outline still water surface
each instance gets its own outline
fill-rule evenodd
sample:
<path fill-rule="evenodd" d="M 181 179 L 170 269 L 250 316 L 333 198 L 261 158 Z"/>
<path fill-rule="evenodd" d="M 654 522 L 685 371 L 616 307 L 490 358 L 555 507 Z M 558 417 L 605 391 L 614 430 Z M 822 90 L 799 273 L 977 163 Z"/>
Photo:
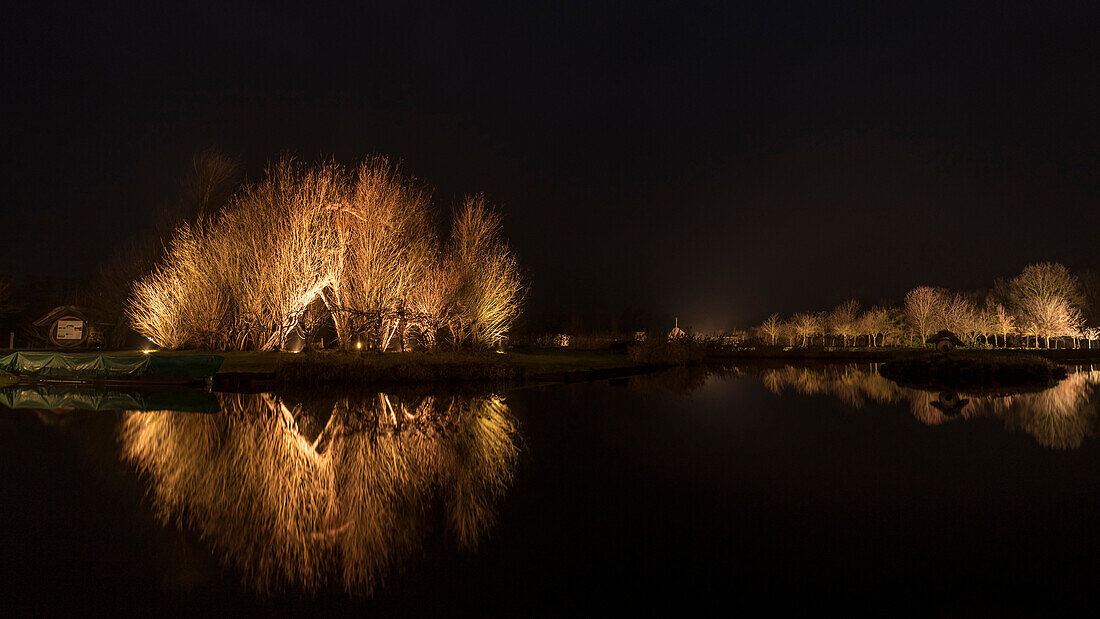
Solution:
<path fill-rule="evenodd" d="M 1081 367 L 1050 389 L 1027 393 L 955 394 L 905 389 L 877 375 L 872 365 L 676 370 L 618 381 L 473 393 L 215 394 L 218 412 L 0 410 L 0 525 L 6 607 L 28 613 L 63 605 L 121 612 L 271 614 L 370 612 L 388 615 L 511 615 L 668 614 L 722 607 L 741 613 L 838 610 L 874 614 L 973 613 L 1046 614 L 1092 606 L 1100 562 L 1100 458 L 1095 439 L 1100 372 Z M 13 403 L 57 402 L 39 394 L 6 394 Z"/>

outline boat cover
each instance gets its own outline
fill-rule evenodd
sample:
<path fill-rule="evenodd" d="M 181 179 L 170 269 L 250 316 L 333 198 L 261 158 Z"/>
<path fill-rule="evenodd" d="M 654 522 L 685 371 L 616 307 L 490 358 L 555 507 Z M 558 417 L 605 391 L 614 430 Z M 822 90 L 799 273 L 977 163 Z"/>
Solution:
<path fill-rule="evenodd" d="M 136 411 L 173 411 L 203 413 L 216 413 L 221 409 L 215 394 L 204 391 L 192 390 L 136 391 L 94 389 L 60 385 L 11 386 L 0 390 L 0 405 L 15 409 L 78 410 L 101 411 L 129 410 Z"/>
<path fill-rule="evenodd" d="M 88 353 L 16 352 L 0 358 L 0 370 L 15 374 L 55 378 L 89 379 L 94 378 L 136 378 L 148 376 L 177 379 L 197 379 L 211 376 L 219 370 L 224 358 L 216 355 L 158 355 L 154 354 L 116 355 Z"/>

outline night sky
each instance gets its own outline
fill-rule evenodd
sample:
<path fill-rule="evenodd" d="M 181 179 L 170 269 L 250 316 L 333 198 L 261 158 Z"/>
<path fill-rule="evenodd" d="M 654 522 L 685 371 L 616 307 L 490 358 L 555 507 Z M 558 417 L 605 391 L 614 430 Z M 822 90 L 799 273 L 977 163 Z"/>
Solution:
<path fill-rule="evenodd" d="M 353 10 L 311 5 L 197 3 L 176 10 L 143 3 L 109 10 L 84 4 L 8 8 L 2 24 L 4 133 L 0 273 L 86 276 L 127 239 L 148 233 L 158 206 L 170 199 L 192 154 L 214 146 L 239 161 L 251 179 L 281 153 L 352 163 L 375 152 L 388 155 L 435 189 L 438 202 L 448 208 L 465 193 L 482 192 L 505 209 L 506 236 L 531 274 L 532 310 L 620 311 L 631 307 L 680 314 L 683 323 L 704 331 L 753 323 L 768 313 L 825 308 L 853 294 L 867 303 L 899 297 L 919 283 L 977 289 L 1038 260 L 1058 260 L 1075 270 L 1100 268 L 1100 102 L 1100 25 L 1094 3 L 915 3 L 884 10 L 883 3 L 585 2 L 380 6 L 365 1 Z"/>

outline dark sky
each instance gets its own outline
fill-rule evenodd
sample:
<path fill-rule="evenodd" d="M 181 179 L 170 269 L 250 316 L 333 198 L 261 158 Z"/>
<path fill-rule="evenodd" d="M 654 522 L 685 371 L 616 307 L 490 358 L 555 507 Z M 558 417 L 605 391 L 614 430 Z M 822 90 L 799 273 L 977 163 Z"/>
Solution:
<path fill-rule="evenodd" d="M 373 153 L 387 154 L 434 188 L 441 205 L 478 190 L 505 208 L 507 236 L 532 274 L 534 309 L 652 309 L 678 313 L 686 324 L 707 330 L 755 321 L 769 312 L 824 308 L 851 294 L 871 303 L 924 283 L 975 289 L 1037 260 L 1060 260 L 1075 269 L 1100 268 L 1100 121 L 1100 24 L 1093 3 L 788 3 L 586 2 L 380 6 L 362 1 L 353 9 L 265 2 L 241 6 L 192 2 L 177 10 L 144 3 L 114 9 L 47 3 L 6 13 L 2 28 L 5 198 L 0 210 L 0 269 L 13 273 L 87 274 L 120 242 L 147 231 L 157 206 L 170 198 L 191 154 L 213 146 L 239 160 L 252 178 L 281 153 L 351 162 Z"/>

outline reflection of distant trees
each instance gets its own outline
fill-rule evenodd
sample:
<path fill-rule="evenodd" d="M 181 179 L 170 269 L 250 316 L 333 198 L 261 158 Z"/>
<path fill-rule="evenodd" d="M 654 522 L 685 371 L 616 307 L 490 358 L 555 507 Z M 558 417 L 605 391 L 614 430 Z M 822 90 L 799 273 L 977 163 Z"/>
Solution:
<path fill-rule="evenodd" d="M 403 398 L 381 393 L 365 399 L 337 399 L 326 419 L 271 395 L 227 395 L 222 398 L 223 412 L 212 416 L 170 412 L 126 413 L 120 428 L 123 455 L 148 476 L 154 509 L 163 520 L 190 524 L 230 564 L 244 572 L 246 581 L 261 590 L 285 583 L 315 590 L 337 573 L 347 589 L 368 591 L 417 547 L 425 532 L 428 507 L 437 499 L 444 507 L 451 531 L 461 546 L 472 547 L 493 521 L 495 501 L 509 484 L 517 451 L 514 424 L 506 406 L 496 397 L 444 397 Z"/>
<path fill-rule="evenodd" d="M 686 395 L 700 388 L 711 378 L 723 378 L 738 375 L 739 371 L 735 369 L 718 365 L 697 364 L 676 366 L 664 370 L 632 376 L 628 380 L 629 387 L 636 390 L 650 392 L 666 391 L 679 395 Z"/>
<path fill-rule="evenodd" d="M 976 409 L 986 414 L 1003 418 L 1007 428 L 1023 430 L 1034 436 L 1045 446 L 1063 449 L 1071 449 L 1079 447 L 1087 436 L 1091 436 L 1097 415 L 1097 406 L 1093 396 L 1100 381 L 1100 372 L 1091 371 L 1073 373 L 1055 386 L 1040 392 L 982 399 L 976 403 Z"/>
<path fill-rule="evenodd" d="M 761 378 L 767 388 L 778 395 L 788 390 L 805 395 L 832 395 L 857 408 L 862 407 L 866 402 L 887 403 L 898 400 L 900 388 L 894 383 L 880 376 L 874 370 L 862 369 L 874 366 L 837 365 L 816 368 L 787 366 L 783 368 L 767 370 L 762 373 Z"/>
<path fill-rule="evenodd" d="M 822 367 L 787 367 L 762 371 L 760 377 L 765 386 L 774 393 L 794 392 L 805 395 L 830 395 L 858 409 L 868 402 L 880 403 L 906 402 L 914 416 L 923 423 L 934 425 L 956 418 L 992 417 L 1003 420 L 1007 429 L 1027 431 L 1046 447 L 1070 449 L 1080 446 L 1086 437 L 1091 436 L 1097 415 L 1097 406 L 1094 396 L 1100 381 L 1100 371 L 1089 370 L 1075 372 L 1053 387 L 1037 392 L 994 395 L 967 394 L 961 402 L 953 392 L 940 393 L 903 387 L 879 375 L 875 365 L 835 365 Z"/>

